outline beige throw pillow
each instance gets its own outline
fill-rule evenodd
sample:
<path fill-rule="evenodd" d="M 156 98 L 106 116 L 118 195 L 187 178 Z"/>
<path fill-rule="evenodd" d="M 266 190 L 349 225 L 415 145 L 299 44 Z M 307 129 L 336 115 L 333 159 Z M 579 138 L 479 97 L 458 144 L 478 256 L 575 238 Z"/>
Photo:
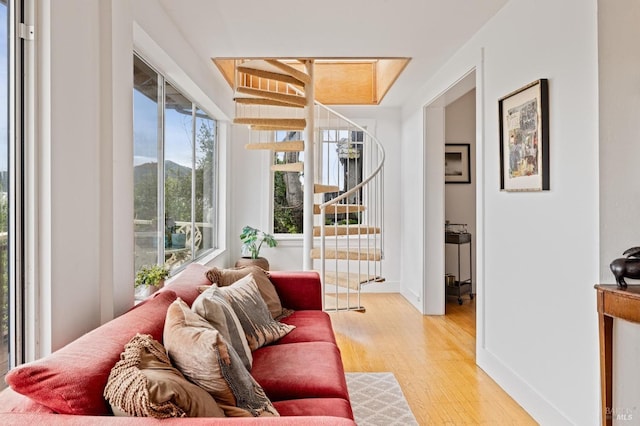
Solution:
<path fill-rule="evenodd" d="M 253 359 L 251 351 L 241 324 L 233 309 L 219 290 L 214 284 L 201 293 L 192 305 L 192 311 L 209 322 L 214 328 L 220 332 L 227 342 L 231 344 L 238 354 L 246 368 L 250 371 L 252 366 Z"/>
<path fill-rule="evenodd" d="M 243 364 L 235 350 L 225 340 L 207 321 L 192 311 L 179 297 L 167 310 L 164 332 L 164 343 L 170 358 L 184 376 L 211 394 L 228 417 L 241 417 L 278 416 L 277 412 L 261 387 L 253 378 Z"/>
<path fill-rule="evenodd" d="M 263 346 L 274 342 L 286 335 L 296 327 L 273 320 L 264 301 L 261 296 L 253 274 L 249 274 L 228 287 L 221 287 L 218 290 L 226 299 L 232 307 L 240 322 L 244 331 L 249 347 L 253 351 Z"/>
<path fill-rule="evenodd" d="M 225 287 L 230 285 L 250 274 L 253 274 L 255 280 L 261 295 L 266 304 L 271 315 L 275 319 L 290 315 L 293 311 L 283 308 L 279 297 L 275 288 L 269 277 L 268 272 L 257 266 L 244 266 L 244 267 L 225 269 L 220 269 L 216 267 L 211 268 L 206 274 L 207 278 L 213 283 L 221 287 Z"/>
<path fill-rule="evenodd" d="M 126 416 L 140 416 L 160 418 L 177 417 L 224 417 L 224 413 L 209 393 L 190 382 L 171 364 L 163 346 L 149 335 L 138 334 L 126 344 L 120 359 L 111 370 L 104 392 L 104 397 L 110 404 L 115 415 Z"/>

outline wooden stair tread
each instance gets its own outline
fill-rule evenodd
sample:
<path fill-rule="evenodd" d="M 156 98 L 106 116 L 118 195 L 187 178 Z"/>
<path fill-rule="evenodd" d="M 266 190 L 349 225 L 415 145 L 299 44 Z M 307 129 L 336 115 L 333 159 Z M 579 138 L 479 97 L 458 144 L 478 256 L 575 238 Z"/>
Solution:
<path fill-rule="evenodd" d="M 283 72 L 299 80 L 305 84 L 311 84 L 311 79 L 309 75 L 289 65 L 274 59 L 268 59 L 264 61 L 269 64 Z"/>
<path fill-rule="evenodd" d="M 276 152 L 300 152 L 304 151 L 304 141 L 300 140 L 293 141 L 271 142 L 254 143 L 246 144 L 244 149 L 251 150 L 270 150 Z"/>
<path fill-rule="evenodd" d="M 366 308 L 359 303 L 360 299 L 358 296 L 359 291 L 354 292 L 339 292 L 337 295 L 333 292 L 326 293 L 324 296 L 324 304 L 323 309 L 328 312 L 338 312 L 343 311 L 358 312 L 362 313 L 366 312 Z M 343 285 L 342 287 L 347 287 Z"/>
<path fill-rule="evenodd" d="M 246 62 L 237 66 L 237 71 L 250 75 L 271 80 L 273 80 L 300 86 L 304 86 L 305 82 L 289 74 L 281 72 L 280 68 L 278 68 L 264 61 L 249 61 L 251 62 Z"/>
<path fill-rule="evenodd" d="M 328 214 L 341 214 L 362 212 L 366 209 L 365 206 L 352 204 L 333 204 L 335 205 L 330 205 L 326 207 L 325 212 Z M 316 204 L 314 206 L 314 214 L 320 214 L 321 212 L 320 205 Z"/>
<path fill-rule="evenodd" d="M 306 106 L 307 102 L 306 98 L 302 96 L 290 94 L 275 92 L 267 90 L 259 89 L 244 86 L 240 86 L 235 90 L 240 93 L 260 98 L 275 100 L 296 106 Z"/>
<path fill-rule="evenodd" d="M 320 193 L 324 193 L 339 192 L 340 190 L 338 186 L 319 184 L 314 184 L 314 193 L 318 194 Z"/>
<path fill-rule="evenodd" d="M 271 171 L 292 172 L 303 172 L 304 170 L 304 163 L 302 162 L 298 162 L 296 163 L 275 164 L 271 166 Z"/>
<path fill-rule="evenodd" d="M 347 248 L 329 249 L 325 248 L 325 259 L 352 260 L 356 260 L 378 261 L 382 259 L 382 251 L 379 249 L 375 249 L 369 248 L 369 249 L 353 247 L 354 248 Z M 321 259 L 321 252 L 320 248 L 315 248 L 311 250 L 310 257 L 313 259 Z"/>
<path fill-rule="evenodd" d="M 280 126 L 260 125 L 251 125 L 249 126 L 250 130 L 259 131 L 293 131 L 304 130 L 299 128 L 284 127 Z"/>
<path fill-rule="evenodd" d="M 353 290 L 359 290 L 360 286 L 364 284 L 375 283 L 380 283 L 386 280 L 382 277 L 371 274 L 352 272 L 345 272 L 325 271 L 325 284 L 336 285 L 343 287 L 347 287 Z"/>
<path fill-rule="evenodd" d="M 358 225 L 340 225 L 336 226 L 332 225 L 326 225 L 325 228 L 325 236 L 337 236 L 358 235 L 362 235 L 379 234 L 381 229 L 377 227 Z M 321 226 L 315 226 L 313 232 L 313 236 L 321 236 Z"/>
<path fill-rule="evenodd" d="M 271 99 L 256 97 L 237 97 L 233 99 L 237 103 L 247 105 L 261 105 L 282 107 L 299 108 L 304 108 L 305 105 L 298 104 L 294 104 Z"/>
<path fill-rule="evenodd" d="M 251 125 L 263 127 L 266 126 L 280 129 L 297 130 L 303 130 L 306 126 L 306 119 L 286 118 L 270 118 L 248 117 L 236 117 L 234 120 L 234 124 Z"/>

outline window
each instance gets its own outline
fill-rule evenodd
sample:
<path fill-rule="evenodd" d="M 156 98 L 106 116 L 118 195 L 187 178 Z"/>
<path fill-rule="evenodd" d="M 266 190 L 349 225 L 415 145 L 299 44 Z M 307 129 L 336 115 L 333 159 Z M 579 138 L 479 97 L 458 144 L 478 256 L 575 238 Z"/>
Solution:
<path fill-rule="evenodd" d="M 0 142 L 0 361 L 0 374 L 3 378 L 10 367 L 11 350 L 10 337 L 10 297 L 11 289 L 9 279 L 9 208 L 9 169 L 8 165 L 10 136 L 8 127 L 9 87 L 9 81 L 7 73 L 9 56 L 8 29 L 9 21 L 8 4 L 0 1 Z M 7 387 L 3 379 L 0 383 L 0 389 Z"/>
<path fill-rule="evenodd" d="M 321 169 L 316 172 L 316 180 L 323 184 L 337 187 L 339 191 L 325 193 L 323 200 L 327 201 L 350 190 L 362 182 L 363 168 L 362 164 L 364 135 L 364 131 L 336 128 L 321 128 L 319 132 L 319 149 L 317 154 Z M 301 172 L 287 172 L 275 171 L 274 176 L 274 204 L 273 221 L 274 233 L 294 234 L 303 232 L 303 177 Z M 301 162 L 304 161 L 304 154 L 300 152 L 289 152 L 285 153 L 275 153 L 274 164 Z M 360 213 L 350 213 L 348 219 L 346 214 L 339 214 L 327 215 L 326 220 L 328 224 L 341 223 L 360 223 Z M 300 132 L 282 132 L 275 133 L 276 141 L 302 140 Z M 350 204 L 362 204 L 362 193 L 355 193 L 342 202 Z"/>
<path fill-rule="evenodd" d="M 301 172 L 290 172 L 276 171 L 274 174 L 274 204 L 273 223 L 274 233 L 285 234 L 301 234 L 303 231 L 303 203 L 304 199 L 303 190 L 303 176 Z M 274 152 L 274 164 L 295 163 L 304 161 L 304 152 Z M 283 142 L 287 141 L 302 140 L 302 136 L 300 132 L 286 131 L 277 131 L 275 135 L 277 141 Z"/>
<path fill-rule="evenodd" d="M 19 139 L 22 135 L 21 119 L 22 92 L 23 82 L 16 78 L 28 78 L 18 71 L 23 65 L 21 60 L 23 47 L 23 42 L 15 38 L 15 18 L 22 9 L 21 1 L 3 0 L 0 4 L 0 380 L 0 390 L 7 386 L 3 378 L 11 367 L 22 361 L 22 352 L 20 343 L 23 335 L 23 310 L 20 302 L 23 288 L 20 272 L 18 250 L 21 246 L 19 229 L 16 224 L 17 212 L 20 207 L 18 204 L 21 181 L 16 171 L 22 161 L 17 148 L 21 145 Z"/>
<path fill-rule="evenodd" d="M 174 85 L 137 56 L 134 56 L 134 185 L 135 271 L 144 265 L 165 263 L 172 271 L 176 271 L 188 263 L 211 252 L 216 246 L 217 200 L 217 122 L 193 102 Z"/>

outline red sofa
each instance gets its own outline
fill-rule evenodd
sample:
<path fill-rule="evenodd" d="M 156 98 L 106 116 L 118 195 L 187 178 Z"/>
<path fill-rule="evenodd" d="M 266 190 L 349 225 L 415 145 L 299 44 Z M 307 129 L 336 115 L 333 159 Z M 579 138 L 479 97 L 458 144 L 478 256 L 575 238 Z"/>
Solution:
<path fill-rule="evenodd" d="M 78 424 L 156 424 L 169 425 L 186 421 L 194 425 L 222 425 L 226 424 L 247 425 L 355 425 L 352 412 L 342 363 L 329 316 L 322 311 L 320 279 L 315 272 L 271 272 L 270 276 L 284 307 L 295 310 L 293 314 L 282 321 L 297 326 L 294 330 L 274 344 L 260 348 L 253 353 L 252 375 L 263 388 L 282 418 L 200 418 L 159 420 L 150 418 L 114 417 L 102 395 L 111 369 L 118 360 L 125 344 L 137 333 L 149 334 L 161 342 L 167 307 L 179 296 L 190 306 L 198 295 L 198 286 L 210 284 L 205 275 L 208 267 L 192 264 L 171 283 L 153 296 L 121 316 L 88 333 L 48 356 L 13 369 L 6 377 L 11 387 L 0 392 L 0 424 Z"/>

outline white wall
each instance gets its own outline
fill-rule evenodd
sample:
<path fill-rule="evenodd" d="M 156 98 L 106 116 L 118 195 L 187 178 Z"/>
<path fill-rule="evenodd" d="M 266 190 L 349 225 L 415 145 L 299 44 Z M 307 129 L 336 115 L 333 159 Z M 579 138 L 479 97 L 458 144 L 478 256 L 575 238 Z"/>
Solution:
<path fill-rule="evenodd" d="M 627 248 L 638 246 L 640 239 L 640 227 L 638 223 L 640 207 L 640 187 L 636 178 L 640 151 L 640 133 L 638 91 L 640 84 L 640 53 L 636 47 L 640 34 L 640 28 L 637 24 L 640 19 L 640 3 L 632 0 L 613 1 L 598 1 L 600 129 L 600 283 L 615 283 L 608 264 L 614 259 L 621 256 Z M 636 423 L 640 418 L 640 369 L 637 362 L 640 357 L 640 326 L 620 320 L 614 320 L 614 406 L 617 414 L 630 414 Z M 639 283 L 635 279 L 628 283 Z"/>
<path fill-rule="evenodd" d="M 99 180 L 101 167 L 99 158 L 101 137 L 100 118 L 101 77 L 99 1 L 61 0 L 50 9 L 50 27 L 40 37 L 50 39 L 51 46 L 47 64 L 43 59 L 44 52 L 40 51 L 38 80 L 41 88 L 50 92 L 51 105 L 43 106 L 39 118 L 50 124 L 46 130 L 42 128 L 37 144 L 40 148 L 42 171 L 39 177 L 42 197 L 37 210 L 42 217 L 38 244 L 50 252 L 41 258 L 48 266 L 40 269 L 40 281 L 44 295 L 49 295 L 52 307 L 49 318 L 41 318 L 42 352 L 58 348 L 74 337 L 98 325 L 100 320 L 100 232 L 101 189 Z"/>
<path fill-rule="evenodd" d="M 598 278 L 598 152 L 597 37 L 595 1 L 573 0 L 563 2 L 512 0 L 403 107 L 403 179 L 414 179 L 416 186 L 405 191 L 402 208 L 407 211 L 424 199 L 424 189 L 429 182 L 422 179 L 435 162 L 442 162 L 441 156 L 426 157 L 426 165 L 419 164 L 423 148 L 421 108 L 435 99 L 457 80 L 475 67 L 478 73 L 478 217 L 479 271 L 478 275 L 477 362 L 529 412 L 542 424 L 598 424 L 599 397 L 597 321 L 593 284 Z M 539 193 L 507 193 L 499 191 L 498 98 L 538 78 L 548 78 L 550 90 L 550 162 L 551 190 Z M 417 244 L 409 237 L 413 234 L 426 234 L 424 222 L 414 212 L 406 214 L 402 251 L 408 265 L 423 258 L 428 241 Z M 426 265 L 421 272 L 410 271 L 411 279 L 419 278 L 435 267 L 428 256 Z M 430 284 L 419 281 L 416 285 Z"/>
<path fill-rule="evenodd" d="M 476 113 L 476 90 L 470 91 L 445 107 L 445 143 L 464 143 L 470 145 L 470 168 L 471 184 L 445 184 L 445 219 L 452 223 L 467 224 L 472 237 L 471 254 L 473 265 L 470 272 L 469 245 L 461 245 L 460 250 L 460 277 L 465 280 L 471 276 L 472 286 L 475 292 L 476 274 L 475 261 L 476 245 L 476 215 L 475 190 L 476 186 L 475 167 L 475 160 L 476 156 L 475 143 L 476 125 L 475 121 Z M 458 274 L 458 246 L 449 244 L 445 248 L 445 271 L 449 273 Z"/>

